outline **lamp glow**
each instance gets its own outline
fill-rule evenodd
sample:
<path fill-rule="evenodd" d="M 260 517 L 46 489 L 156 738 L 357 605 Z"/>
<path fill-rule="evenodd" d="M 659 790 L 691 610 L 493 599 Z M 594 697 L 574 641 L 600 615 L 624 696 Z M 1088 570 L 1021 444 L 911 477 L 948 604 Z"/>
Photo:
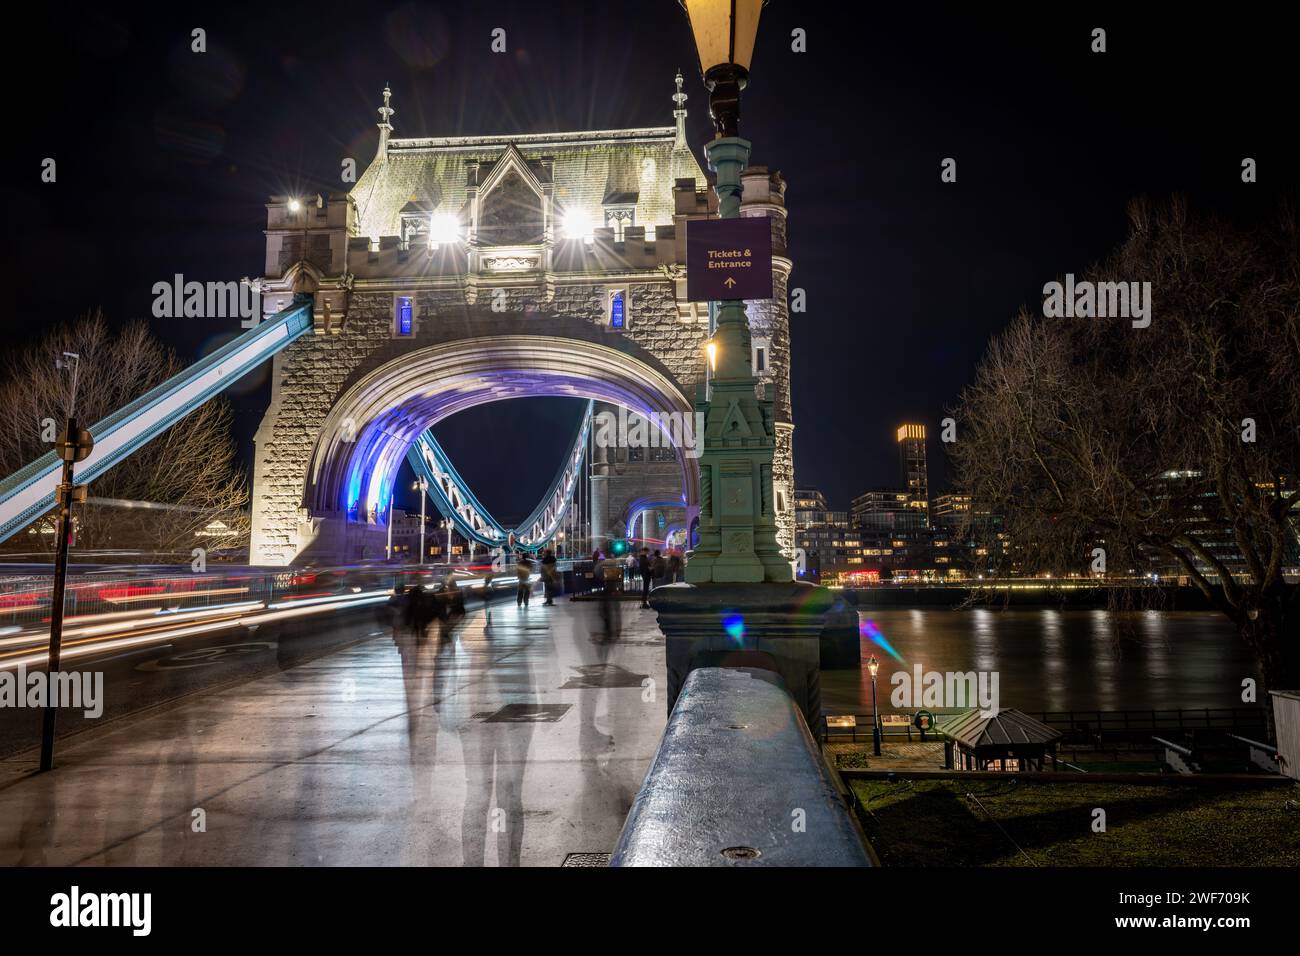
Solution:
<path fill-rule="evenodd" d="M 299 199 L 295 198 L 291 198 L 288 203 L 288 208 L 290 212 L 297 212 L 301 210 L 301 203 Z"/>
<path fill-rule="evenodd" d="M 706 352 L 710 366 L 710 370 L 716 373 L 716 366 L 717 346 L 715 342 L 709 341 L 705 347 Z"/>
<path fill-rule="evenodd" d="M 449 243 L 458 241 L 460 237 L 460 224 L 458 218 L 454 215 L 446 213 L 442 213 L 431 216 L 429 234 L 431 243 Z"/>
<path fill-rule="evenodd" d="M 715 66 L 734 65 L 748 71 L 751 62 L 763 0 L 683 0 L 682 5 L 686 10 L 699 55 L 702 72 L 706 73 Z"/>
<path fill-rule="evenodd" d="M 566 212 L 563 219 L 564 232 L 568 238 L 587 238 L 593 235 L 591 219 L 584 211 L 574 209 Z"/>

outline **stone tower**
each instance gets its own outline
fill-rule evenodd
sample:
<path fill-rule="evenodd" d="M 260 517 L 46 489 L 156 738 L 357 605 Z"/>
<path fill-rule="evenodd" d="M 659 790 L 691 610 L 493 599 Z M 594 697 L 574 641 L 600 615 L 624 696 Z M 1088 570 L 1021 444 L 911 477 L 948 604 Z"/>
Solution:
<path fill-rule="evenodd" d="M 255 439 L 252 564 L 355 560 L 382 556 L 387 506 L 404 449 L 420 431 L 463 407 L 526 395 L 570 395 L 651 413 L 690 412 L 697 383 L 705 377 L 703 346 L 709 334 L 708 305 L 685 300 L 685 220 L 716 216 L 716 200 L 685 136 L 685 97 L 678 82 L 673 126 L 544 134 L 401 138 L 393 136 L 391 93 L 385 88 L 377 155 L 349 193 L 302 197 L 278 196 L 267 204 L 267 251 L 261 297 L 269 316 L 301 292 L 314 297 L 315 334 L 291 344 L 273 361 L 271 402 Z M 745 170 L 742 214 L 772 219 L 775 274 L 773 300 L 748 303 L 759 388 L 773 384 L 778 435 L 773 477 L 781 546 L 793 554 L 794 521 L 787 286 L 791 265 L 786 248 L 785 184 L 781 176 L 758 166 Z M 648 503 L 672 527 L 689 528 L 698 510 L 698 474 L 694 459 L 618 448 L 593 456 L 591 498 L 597 532 L 615 537 Z M 644 518 L 635 535 L 658 531 Z"/>

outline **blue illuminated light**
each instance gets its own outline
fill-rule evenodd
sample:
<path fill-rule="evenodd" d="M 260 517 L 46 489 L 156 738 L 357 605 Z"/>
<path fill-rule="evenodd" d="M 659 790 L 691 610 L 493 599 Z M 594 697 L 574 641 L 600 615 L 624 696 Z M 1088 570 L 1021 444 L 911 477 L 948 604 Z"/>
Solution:
<path fill-rule="evenodd" d="M 744 638 L 745 628 L 743 617 L 737 613 L 731 613 L 723 618 L 723 625 L 724 629 L 730 638 L 739 643 Z"/>
<path fill-rule="evenodd" d="M 406 296 L 402 296 L 398 298 L 397 316 L 398 320 L 398 334 L 402 336 L 410 336 L 412 333 L 412 325 L 413 309 L 411 297 Z"/>

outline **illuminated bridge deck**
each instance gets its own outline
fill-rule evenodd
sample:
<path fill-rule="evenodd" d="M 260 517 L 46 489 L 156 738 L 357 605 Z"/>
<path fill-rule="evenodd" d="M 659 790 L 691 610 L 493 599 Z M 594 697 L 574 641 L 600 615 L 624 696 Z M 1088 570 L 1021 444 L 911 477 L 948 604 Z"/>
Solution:
<path fill-rule="evenodd" d="M 440 643 L 434 628 L 425 644 L 367 618 L 353 647 L 99 725 L 59 741 L 54 772 L 37 776 L 34 750 L 0 761 L 0 864 L 235 865 L 558 865 L 570 853 L 609 853 L 655 752 L 665 721 L 663 640 L 652 613 L 624 603 L 622 636 L 614 643 L 600 643 L 599 604 L 561 601 L 548 609 L 535 594 L 532 608 L 518 612 L 512 602 L 494 605 L 490 627 L 481 608 L 470 614 L 452 640 Z M 131 682 L 109 682 L 106 693 L 122 693 Z"/>

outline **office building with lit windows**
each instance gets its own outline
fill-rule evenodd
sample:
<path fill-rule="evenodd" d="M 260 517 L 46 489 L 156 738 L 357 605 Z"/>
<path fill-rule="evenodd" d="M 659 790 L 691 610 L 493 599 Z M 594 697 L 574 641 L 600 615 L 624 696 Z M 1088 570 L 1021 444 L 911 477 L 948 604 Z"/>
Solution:
<path fill-rule="evenodd" d="M 833 582 L 842 573 L 860 568 L 863 562 L 860 535 L 851 527 L 847 511 L 830 510 L 820 489 L 795 489 L 796 547 L 803 550 L 805 558 L 805 579 L 823 583 Z"/>
<path fill-rule="evenodd" d="M 896 433 L 899 455 L 901 484 L 908 496 L 908 506 L 924 514 L 928 527 L 929 509 L 929 497 L 926 449 L 926 427 L 922 424 L 901 424 Z"/>

